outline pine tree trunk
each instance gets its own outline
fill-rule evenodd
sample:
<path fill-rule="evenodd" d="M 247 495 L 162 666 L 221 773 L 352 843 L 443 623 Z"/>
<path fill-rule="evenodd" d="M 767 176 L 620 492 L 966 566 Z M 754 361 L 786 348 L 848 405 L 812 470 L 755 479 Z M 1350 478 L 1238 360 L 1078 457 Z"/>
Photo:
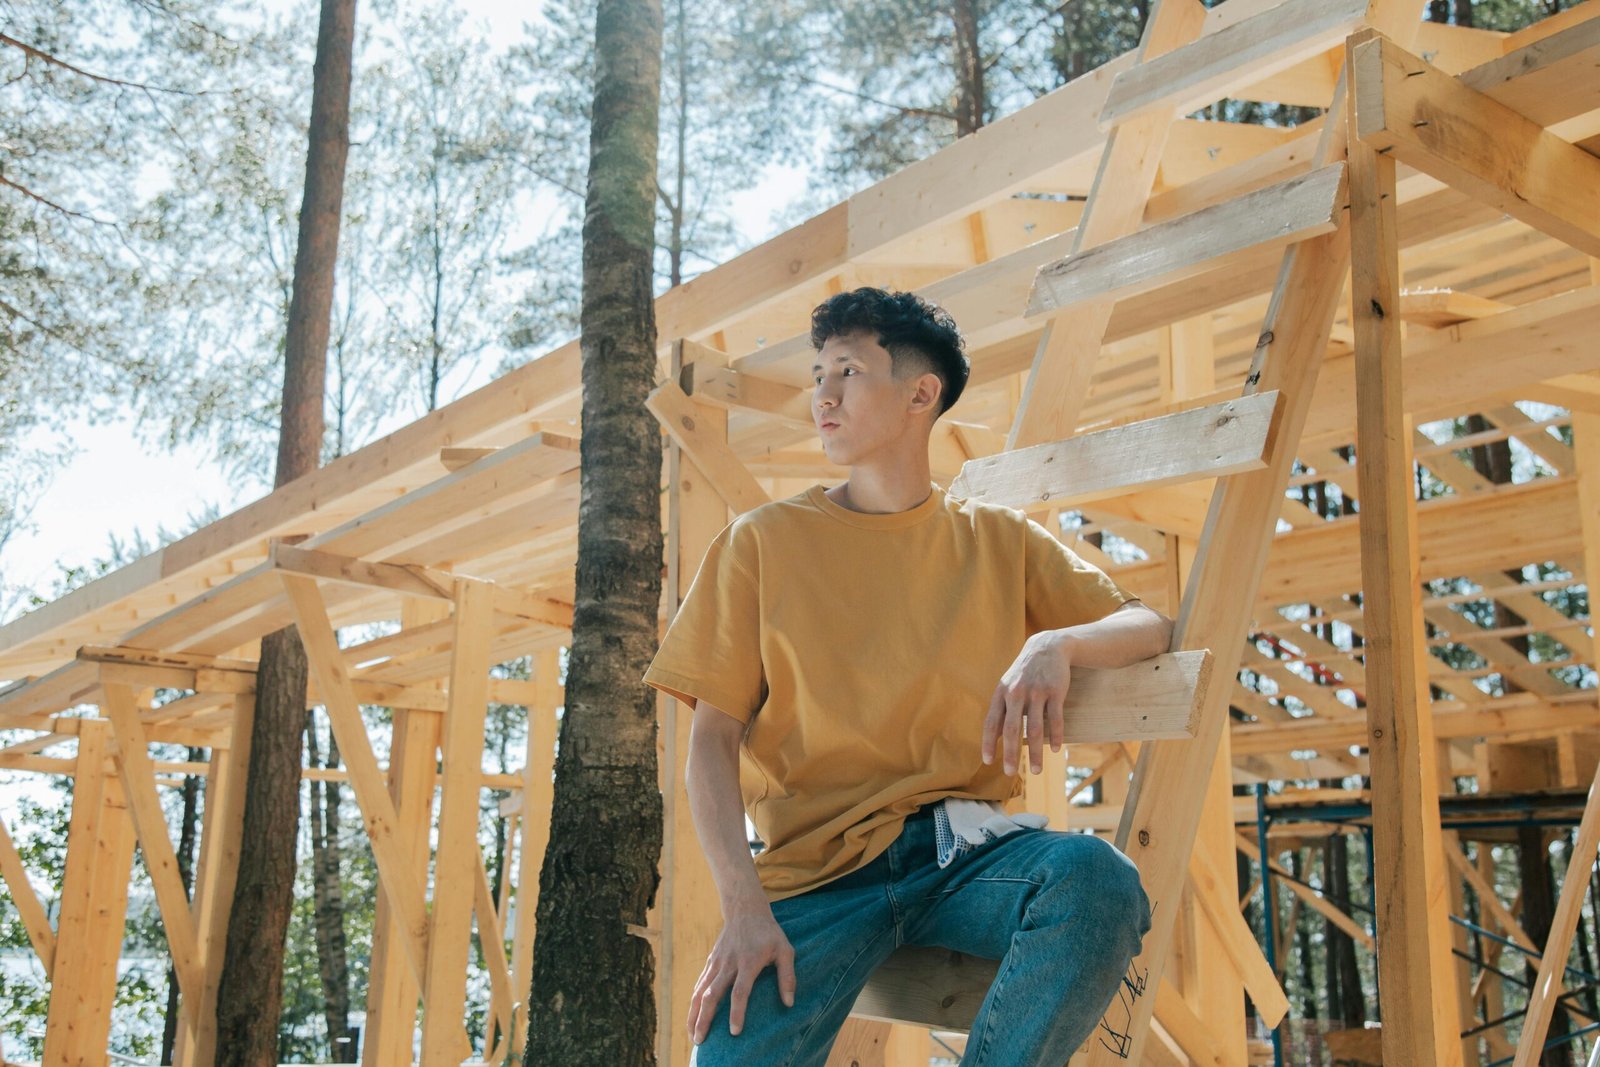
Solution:
<path fill-rule="evenodd" d="M 292 626 L 262 638 L 237 879 L 230 912 L 217 1006 L 217 1064 L 222 1067 L 262 1067 L 276 1063 L 286 937 L 292 909 L 308 667 L 304 649 Z M 323 0 L 318 34 L 305 182 L 285 344 L 285 374 L 275 486 L 281 486 L 319 467 L 324 427 L 325 370 L 345 169 L 356 0 Z"/>
<path fill-rule="evenodd" d="M 954 27 L 955 65 L 958 90 L 956 107 L 957 137 L 965 136 L 982 127 L 985 121 L 986 101 L 985 71 L 982 58 L 977 5 L 976 0 L 955 0 L 951 9 L 951 16 Z"/>
<path fill-rule="evenodd" d="M 658 884 L 662 807 L 657 778 L 655 696 L 641 679 L 657 647 L 663 549 L 660 503 L 661 431 L 644 404 L 654 384 L 656 335 L 652 299 L 652 264 L 662 19 L 659 0 L 600 0 L 596 20 L 596 72 L 583 250 L 581 498 L 572 643 L 555 775 L 550 838 L 541 873 L 526 1063 L 567 1067 L 633 1067 L 655 1063 L 655 1014 L 652 946 L 627 928 L 644 924 Z"/>

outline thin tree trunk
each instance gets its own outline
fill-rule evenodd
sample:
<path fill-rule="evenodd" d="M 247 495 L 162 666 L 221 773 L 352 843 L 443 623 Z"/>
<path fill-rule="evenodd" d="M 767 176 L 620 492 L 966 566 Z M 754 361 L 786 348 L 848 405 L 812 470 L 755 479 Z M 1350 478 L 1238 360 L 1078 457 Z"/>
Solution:
<path fill-rule="evenodd" d="M 313 924 L 331 1063 L 354 1062 L 355 1041 L 349 1027 L 349 982 L 341 876 L 339 783 L 334 781 L 309 782 L 313 879 Z M 308 765 L 334 769 L 340 765 L 337 743 L 330 733 L 327 758 L 321 758 L 314 714 L 306 712 L 306 734 Z"/>
<path fill-rule="evenodd" d="M 180 821 L 180 836 L 176 856 L 181 880 L 187 896 L 192 900 L 194 853 L 195 849 L 200 789 L 200 777 L 190 774 L 185 777 L 181 792 L 182 806 Z M 160 1059 L 161 1064 L 172 1064 L 179 1018 L 179 992 L 175 970 L 169 966 L 167 976 L 167 998 Z M 188 761 L 197 762 L 204 758 L 204 750 L 191 747 L 188 752 Z"/>
<path fill-rule="evenodd" d="M 221 1067 L 263 1067 L 277 1062 L 277 1033 L 282 1005 L 283 958 L 292 907 L 308 668 L 304 648 L 292 626 L 262 638 L 237 879 L 230 912 L 217 1006 L 217 1064 Z M 318 468 L 323 439 L 326 361 L 346 159 L 356 0 L 323 0 L 318 33 L 305 183 L 286 336 L 283 399 L 275 485 L 281 486 Z"/>
<path fill-rule="evenodd" d="M 581 498 L 572 643 L 556 767 L 550 838 L 541 873 L 526 1063 L 568 1067 L 654 1064 L 656 1020 L 652 947 L 627 927 L 644 924 L 657 887 L 663 813 L 657 778 L 655 694 L 640 680 L 656 650 L 663 550 L 660 506 L 661 432 L 644 405 L 654 383 L 656 333 L 651 294 L 662 19 L 659 0 L 600 0 L 596 20 L 596 72 L 583 250 Z"/>
<path fill-rule="evenodd" d="M 957 125 L 956 133 L 958 137 L 973 133 L 985 124 L 986 98 L 985 75 L 979 35 L 979 24 L 976 0 L 957 0 L 952 4 L 951 15 L 954 27 L 955 64 L 958 90 L 955 110 Z"/>

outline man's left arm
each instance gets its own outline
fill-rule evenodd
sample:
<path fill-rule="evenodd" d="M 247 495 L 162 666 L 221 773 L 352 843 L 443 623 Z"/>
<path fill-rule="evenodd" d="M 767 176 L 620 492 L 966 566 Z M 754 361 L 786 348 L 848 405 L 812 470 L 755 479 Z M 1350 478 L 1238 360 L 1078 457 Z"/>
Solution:
<path fill-rule="evenodd" d="M 1018 657 L 1002 677 L 993 694 L 984 726 L 982 749 L 984 764 L 992 763 L 998 746 L 1006 774 L 1016 773 L 1025 725 L 1031 768 L 1034 773 L 1042 772 L 1045 740 L 1058 753 L 1064 741 L 1063 708 L 1073 666 L 1112 668 L 1126 666 L 1169 650 L 1174 622 L 1138 601 L 1129 601 L 1101 619 L 1087 623 L 1039 632 L 1029 637 Z"/>

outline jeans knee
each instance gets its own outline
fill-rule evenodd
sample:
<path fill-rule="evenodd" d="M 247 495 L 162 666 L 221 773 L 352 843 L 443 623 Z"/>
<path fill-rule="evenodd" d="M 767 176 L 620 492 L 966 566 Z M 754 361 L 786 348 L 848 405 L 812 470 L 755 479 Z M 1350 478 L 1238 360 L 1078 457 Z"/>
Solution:
<path fill-rule="evenodd" d="M 1051 910 L 1075 913 L 1081 922 L 1086 917 L 1108 933 L 1119 928 L 1129 929 L 1141 941 L 1151 924 L 1150 903 L 1136 865 L 1106 840 L 1087 835 L 1075 835 L 1064 848 L 1068 854 L 1060 868 L 1051 872 L 1050 884 L 1041 899 L 1052 898 Z"/>

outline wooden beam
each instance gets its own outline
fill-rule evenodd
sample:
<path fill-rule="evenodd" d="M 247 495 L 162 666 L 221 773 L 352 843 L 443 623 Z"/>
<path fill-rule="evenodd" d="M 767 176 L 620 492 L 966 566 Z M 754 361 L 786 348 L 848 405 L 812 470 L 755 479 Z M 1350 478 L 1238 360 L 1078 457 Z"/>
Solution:
<path fill-rule="evenodd" d="M 1446 880 L 1440 830 L 1435 745 L 1429 703 L 1411 443 L 1413 424 L 1405 417 L 1402 397 L 1399 273 L 1394 160 L 1363 141 L 1350 144 L 1352 295 L 1357 394 L 1357 463 L 1362 513 L 1361 546 L 1368 738 L 1373 786 L 1376 896 L 1380 980 L 1385 993 L 1385 1060 L 1398 1063 L 1460 1063 L 1462 1054 L 1456 1001 L 1434 978 L 1453 974 Z M 1356 73 L 1348 120 L 1354 129 L 1362 97 L 1362 64 L 1370 61 L 1373 38 L 1357 35 L 1348 46 L 1347 63 Z"/>
<path fill-rule="evenodd" d="M 455 1067 L 460 1063 L 465 1039 L 461 1024 L 466 1012 L 466 982 L 473 909 L 469 900 L 455 898 L 471 891 L 475 867 L 482 865 L 477 837 L 489 662 L 488 644 L 493 613 L 493 587 L 488 583 L 460 578 L 454 600 L 454 638 L 449 687 L 450 707 L 445 719 L 433 902 L 429 914 L 427 966 L 423 983 L 422 1067 Z"/>
<path fill-rule="evenodd" d="M 808 391 L 733 370 L 727 366 L 695 362 L 686 365 L 679 380 L 683 391 L 699 402 L 729 409 L 753 412 L 768 416 L 782 423 L 809 430 L 815 429 L 810 406 L 810 397 Z"/>
<path fill-rule="evenodd" d="M 362 1045 L 363 1067 L 385 1067 L 396 1062 L 412 1062 L 421 982 L 407 965 L 404 946 L 406 934 L 388 890 L 380 881 L 374 924 L 367 1007 L 367 1028 Z M 441 714 L 401 708 L 394 711 L 387 789 L 395 810 L 401 853 L 420 885 L 427 884 L 438 752 L 442 728 Z M 400 638 L 411 632 L 453 628 L 446 603 L 414 598 L 402 603 Z"/>
<path fill-rule="evenodd" d="M 1225 883 L 1208 856 L 1200 852 L 1191 855 L 1189 876 L 1193 887 L 1193 894 L 1240 975 L 1244 978 L 1245 989 L 1261 1016 L 1263 1024 L 1269 1028 L 1275 1028 L 1289 1010 L 1289 1003 L 1281 984 L 1266 960 L 1252 930 L 1232 897 L 1234 882 Z"/>
<path fill-rule="evenodd" d="M 1269 861 L 1268 870 L 1279 877 L 1280 883 L 1352 938 L 1370 950 L 1375 949 L 1375 943 L 1370 933 L 1349 915 L 1319 893 L 1293 878 L 1292 874 L 1275 861 Z M 1241 834 L 1236 840 L 1238 850 L 1260 865 L 1261 851 L 1257 844 Z"/>
<path fill-rule="evenodd" d="M 516 991 L 531 988 L 532 954 L 535 936 L 540 872 L 549 837 L 557 724 L 556 710 L 563 700 L 559 674 L 559 649 L 545 649 L 534 655 L 532 680 L 540 693 L 530 706 L 520 814 L 521 837 L 514 912 L 515 922 L 512 958 L 512 987 Z M 520 1056 L 525 1046 L 528 1028 L 519 1024 L 512 1029 L 512 1053 Z"/>
<path fill-rule="evenodd" d="M 1600 160 L 1556 136 L 1511 108 L 1467 86 L 1381 37 L 1367 38 L 1352 55 L 1357 133 L 1363 142 L 1591 255 L 1600 255 Z"/>
<path fill-rule="evenodd" d="M 385 563 L 278 543 L 273 544 L 268 557 L 269 566 L 276 570 L 355 586 L 379 588 L 407 595 L 449 600 L 454 596 L 455 576 L 418 565 Z"/>
<path fill-rule="evenodd" d="M 703 474 L 736 514 L 741 514 L 770 501 L 766 493 L 727 444 L 701 431 L 697 420 L 703 417 L 693 401 L 674 382 L 665 382 L 649 395 L 647 406 L 675 442 L 695 459 Z"/>
<path fill-rule="evenodd" d="M 368 833 L 383 889 L 399 923 L 401 944 L 413 972 L 420 980 L 426 969 L 428 925 L 422 889 L 402 844 L 394 804 L 386 791 L 331 623 L 315 580 L 285 572 L 282 579 L 311 668 L 342 754 L 351 775 L 351 784 Z"/>
<path fill-rule="evenodd" d="M 117 742 L 113 754 L 160 911 L 173 967 L 178 979 L 183 1009 L 191 1027 L 197 1025 L 203 974 L 189 898 L 185 890 L 165 815 L 156 791 L 155 773 L 133 690 L 122 684 L 106 683 L 104 711 L 111 722 Z"/>
<path fill-rule="evenodd" d="M 1279 395 L 1274 391 L 1081 435 L 1061 441 L 969 460 L 949 488 L 952 495 L 1028 510 L 1077 506 L 1139 489 L 1145 490 L 1262 467 L 1262 452 L 1269 445 Z"/>
<path fill-rule="evenodd" d="M 1463 72 L 1458 78 L 1465 87 L 1493 98 L 1542 127 L 1551 127 L 1582 113 L 1600 109 L 1600 84 L 1592 75 L 1600 57 L 1600 21 L 1593 6 L 1585 15 L 1578 7 L 1552 19 L 1546 19 L 1505 40 L 1509 48 L 1504 55 Z M 1566 26 L 1559 25 L 1562 16 L 1575 20 Z M 1536 30 L 1539 36 L 1529 39 L 1522 35 Z"/>
<path fill-rule="evenodd" d="M 1007 436 L 1008 450 L 1065 438 L 1076 430 L 1097 355 L 1104 340 L 1115 301 L 1103 298 L 1075 305 L 1049 322 L 1040 340 Z M 1082 219 L 1074 234 L 1071 252 L 1077 253 L 1134 232 L 1143 217 L 1174 113 L 1158 110 L 1123 123 L 1110 133 Z M 1194 40 L 1201 32 L 1206 13 L 1196 0 L 1163 0 L 1150 11 L 1134 70 Z"/>
<path fill-rule="evenodd" d="M 1229 87 L 1247 85 L 1332 48 L 1363 21 L 1368 12 L 1368 0 L 1288 0 L 1159 58 L 1131 67 L 1116 78 L 1100 118 L 1104 126 L 1156 111 L 1186 116 L 1226 95 Z"/>
<path fill-rule="evenodd" d="M 80 768 L 74 784 L 66 861 L 58 912 L 56 959 L 72 963 L 54 969 L 41 1063 L 50 1067 L 96 1067 L 105 1063 L 117 977 L 117 965 L 123 943 L 135 835 L 118 778 L 105 770 L 109 755 L 111 723 L 101 720 L 85 720 L 79 739 L 77 760 Z"/>
<path fill-rule="evenodd" d="M 1334 230 L 1345 207 L 1344 164 L 1338 162 L 1240 197 L 1072 254 L 1039 269 L 1025 314 L 1031 316 L 1056 311 L 1082 301 L 1104 297 L 1118 300 L 1202 275 L 1223 257 L 1252 248 L 1277 248 Z"/>
<path fill-rule="evenodd" d="M 47 980 L 53 976 L 56 938 L 49 921 L 48 914 L 29 878 L 21 857 L 3 822 L 0 820 L 0 875 L 18 912 L 31 945 L 42 966 Z"/>
<path fill-rule="evenodd" d="M 233 696 L 233 731 L 228 744 L 212 748 L 200 842 L 200 853 L 194 876 L 191 908 L 199 952 L 202 976 L 194 1025 L 180 1027 L 172 1061 L 180 1067 L 206 1067 L 216 1060 L 216 999 L 224 962 L 225 942 L 237 874 L 250 751 L 251 727 L 255 711 L 253 694 Z"/>

